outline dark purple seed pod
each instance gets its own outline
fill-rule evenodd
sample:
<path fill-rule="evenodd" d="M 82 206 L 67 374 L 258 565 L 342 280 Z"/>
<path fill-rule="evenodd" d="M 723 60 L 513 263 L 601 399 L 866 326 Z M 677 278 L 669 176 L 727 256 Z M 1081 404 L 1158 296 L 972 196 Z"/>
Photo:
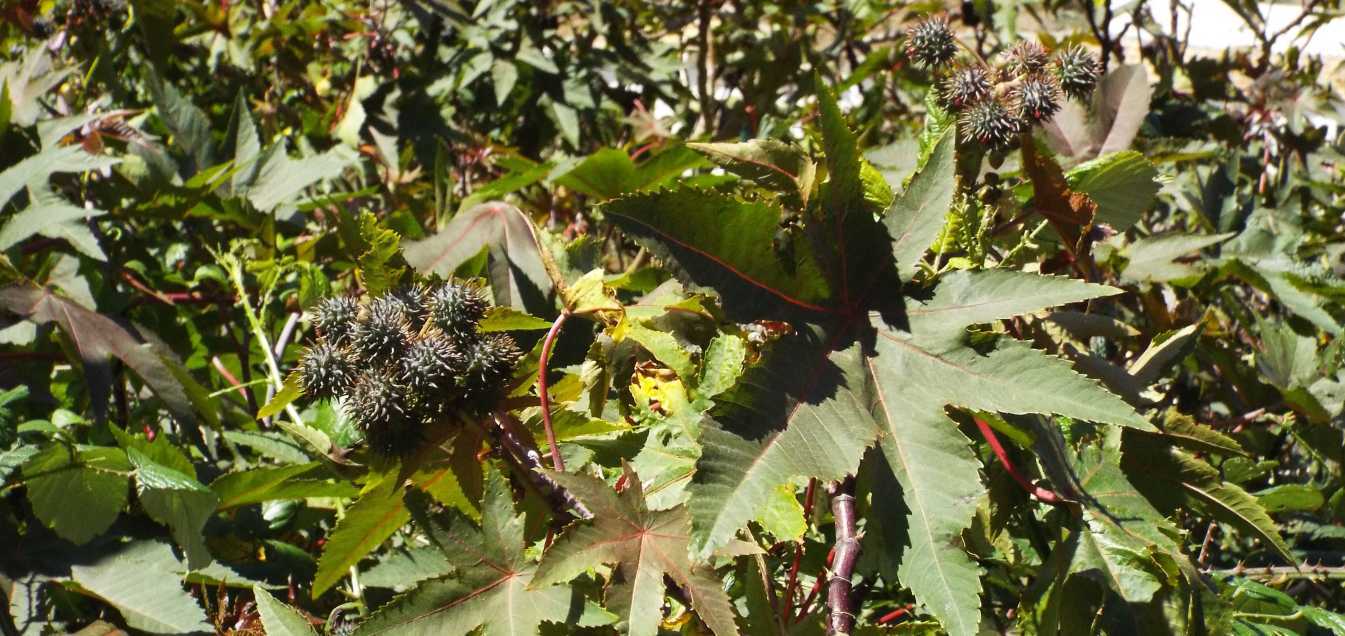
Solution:
<path fill-rule="evenodd" d="M 467 351 L 467 366 L 463 376 L 463 387 L 468 398 L 475 399 L 497 395 L 504 387 L 504 383 L 511 377 L 514 367 L 523 355 L 512 338 L 503 334 L 492 334 L 484 337 Z"/>
<path fill-rule="evenodd" d="M 354 366 L 342 350 L 329 342 L 319 342 L 305 352 L 299 363 L 300 378 L 305 395 L 318 398 L 332 397 L 345 393 L 353 385 L 356 371 Z"/>
<path fill-rule="evenodd" d="M 474 340 L 477 326 L 489 307 L 489 303 L 481 289 L 476 286 L 455 281 L 450 281 L 435 289 L 429 294 L 426 305 L 429 320 L 436 327 L 455 340 L 461 343 Z"/>
<path fill-rule="evenodd" d="M 957 46 L 946 15 L 938 15 L 926 19 L 908 28 L 906 32 L 905 48 L 908 57 L 927 68 L 932 68 L 944 65 L 953 59 L 957 52 Z"/>
<path fill-rule="evenodd" d="M 1051 119 L 1060 109 L 1060 92 L 1053 78 L 1042 74 L 1025 77 L 1011 92 L 1011 102 L 1017 115 L 1027 124 L 1040 123 Z"/>
<path fill-rule="evenodd" d="M 989 75 L 984 68 L 977 66 L 962 66 L 954 70 L 943 82 L 941 93 L 945 106 L 951 110 L 959 111 L 973 104 L 989 98 L 992 90 L 992 85 Z"/>
<path fill-rule="evenodd" d="M 456 377 L 465 372 L 467 367 L 467 359 L 451 341 L 440 333 L 436 332 L 414 342 L 400 362 L 400 380 L 421 398 L 427 401 L 437 401 L 443 399 L 442 393 L 456 385 Z"/>
<path fill-rule="evenodd" d="M 359 364 L 366 365 L 392 363 L 406 352 L 412 338 L 408 321 L 400 302 L 386 297 L 380 297 L 371 301 L 366 313 L 356 326 L 351 336 L 350 347 Z"/>
<path fill-rule="evenodd" d="M 1006 69 L 1014 76 L 1023 76 L 1041 72 L 1050 61 L 1050 56 L 1043 46 L 1036 41 L 1028 40 L 1022 40 L 1009 50 L 1006 65 Z"/>
<path fill-rule="evenodd" d="M 1080 46 L 1076 45 L 1056 52 L 1054 63 L 1054 70 L 1061 90 L 1070 98 L 1081 101 L 1087 99 L 1096 87 L 1100 73 L 1099 65 L 1096 58 Z"/>
<path fill-rule="evenodd" d="M 1020 120 L 998 99 L 987 99 L 968 108 L 959 115 L 958 126 L 961 137 L 965 142 L 975 142 L 992 149 L 1005 147 L 1011 144 L 1021 130 Z"/>
<path fill-rule="evenodd" d="M 360 311 L 359 303 L 355 298 L 348 296 L 333 296 L 322 300 L 312 309 L 313 323 L 320 336 L 330 343 L 339 345 L 348 341 L 356 326 Z"/>

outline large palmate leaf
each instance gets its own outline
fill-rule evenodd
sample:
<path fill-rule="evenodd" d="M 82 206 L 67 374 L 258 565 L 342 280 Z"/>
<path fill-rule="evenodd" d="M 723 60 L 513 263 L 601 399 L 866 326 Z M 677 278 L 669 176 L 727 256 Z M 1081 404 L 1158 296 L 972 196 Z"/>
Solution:
<path fill-rule="evenodd" d="M 397 598 L 376 612 L 358 628 L 357 635 L 378 634 L 416 635 L 466 634 L 478 629 L 486 636 L 529 636 L 537 634 L 541 621 L 574 623 L 582 606 L 569 587 L 544 585 L 534 579 L 536 568 L 524 554 L 524 517 L 515 513 L 507 484 L 498 473 L 488 470 L 485 480 L 481 527 L 476 529 L 466 517 L 459 515 L 448 521 L 438 518 L 423 520 L 431 541 L 457 570 L 448 577 L 429 580 Z"/>
<path fill-rule="evenodd" d="M 619 494 L 604 482 L 590 477 L 551 472 L 549 476 L 579 499 L 593 514 L 593 519 L 579 522 L 566 530 L 545 554 L 534 579 L 535 586 L 566 582 L 602 563 L 616 566 L 606 590 L 606 606 L 625 618 L 625 632 L 634 636 L 655 636 L 662 615 L 663 577 L 668 576 L 688 593 L 692 607 L 713 632 L 720 636 L 738 633 L 730 600 L 711 570 L 692 562 L 688 555 L 688 521 L 685 509 L 680 507 L 666 511 L 651 511 L 646 507 L 639 479 L 627 468 L 627 489 Z"/>
<path fill-rule="evenodd" d="M 555 183 L 600 199 L 608 199 L 624 194 L 649 189 L 688 169 L 697 167 L 706 163 L 705 159 L 685 146 L 674 146 L 638 164 L 623 150 L 611 148 L 602 149 L 587 157 L 576 166 L 555 178 Z"/>
<path fill-rule="evenodd" d="M 905 191 L 896 197 L 882 218 L 892 240 L 892 254 L 902 280 L 908 280 L 918 271 L 920 259 L 941 231 L 956 190 L 956 132 L 949 129 L 936 139 L 924 168 L 914 175 Z"/>
<path fill-rule="evenodd" d="M 38 324 L 56 322 L 75 345 L 82 359 L 94 410 L 100 417 L 105 414 L 113 380 L 111 360 L 114 356 L 138 375 L 162 400 L 170 412 L 187 424 L 196 424 L 195 401 L 200 401 L 205 393 L 176 362 L 154 345 L 146 342 L 136 333 L 107 316 L 91 311 L 74 302 L 56 295 L 48 288 L 13 286 L 0 290 L 0 308 Z M 214 415 L 207 404 L 202 403 L 203 412 Z"/>
<path fill-rule="evenodd" d="M 379 546 L 410 518 L 410 514 L 403 501 L 403 493 L 395 473 L 385 477 L 374 487 L 363 494 L 346 512 L 332 531 L 319 561 L 313 584 L 313 598 L 318 597 L 345 576 L 350 568 Z"/>
<path fill-rule="evenodd" d="M 817 166 L 801 148 L 772 139 L 756 139 L 746 142 L 722 143 L 688 143 L 687 147 L 700 151 L 727 170 L 745 179 L 752 181 L 769 190 L 785 193 L 801 207 L 807 204 L 816 178 Z"/>
<path fill-rule="evenodd" d="M 773 488 L 797 476 L 833 480 L 855 471 L 865 448 L 876 439 L 900 484 L 908 511 L 909 542 L 898 576 L 953 634 L 975 633 L 979 622 L 979 571 L 958 545 L 960 533 L 968 526 L 982 489 L 978 463 L 967 440 L 943 413 L 946 406 L 1013 413 L 1050 413 L 1144 429 L 1152 427 L 1127 404 L 1071 369 L 1066 362 L 1010 340 L 984 355 L 964 345 L 964 327 L 1063 304 L 1115 294 L 1116 289 L 1069 279 L 1002 271 L 956 273 L 945 276 L 929 302 L 908 302 L 909 332 L 885 326 L 865 327 L 866 336 L 852 340 L 841 350 L 835 341 L 825 348 L 796 337 L 776 345 L 783 364 L 765 364 L 746 376 L 739 390 L 729 393 L 718 416 L 725 430 L 706 426 L 690 503 L 696 548 L 702 555 L 727 541 L 757 513 Z"/>
<path fill-rule="evenodd" d="M 459 213 L 433 236 L 419 241 L 408 241 L 404 246 L 403 254 L 409 264 L 425 275 L 451 276 L 458 267 L 488 247 L 492 261 L 492 288 L 499 300 L 502 294 L 508 302 L 500 303 L 526 310 L 525 303 L 548 296 L 553 286 L 532 221 L 515 206 L 501 202 L 487 202 Z"/>
<path fill-rule="evenodd" d="M 1176 539 L 1178 531 L 1126 478 L 1119 465 L 1117 452 L 1088 447 L 1084 449 L 1075 468 L 1083 504 L 1083 523 L 1076 536 L 1078 542 L 1068 572 L 1081 574 L 1114 591 L 1127 601 L 1141 603 L 1149 601 L 1163 585 L 1166 573 L 1156 558 L 1183 559 Z"/>
<path fill-rule="evenodd" d="M 606 217 L 658 256 L 687 284 L 716 290 L 731 317 L 757 316 L 773 313 L 828 312 L 832 290 L 806 241 L 793 241 L 789 249 L 777 249 L 774 244 L 782 213 L 780 208 L 769 203 L 743 201 L 728 195 L 685 189 L 634 195 L 615 199 L 602 207 Z"/>

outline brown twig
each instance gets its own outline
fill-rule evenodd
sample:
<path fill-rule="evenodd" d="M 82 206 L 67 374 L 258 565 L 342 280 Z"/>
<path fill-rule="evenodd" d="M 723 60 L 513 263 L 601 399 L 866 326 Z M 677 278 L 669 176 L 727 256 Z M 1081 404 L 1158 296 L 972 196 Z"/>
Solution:
<path fill-rule="evenodd" d="M 860 553 L 860 544 L 857 534 L 853 477 L 848 477 L 828 488 L 832 498 L 832 510 L 836 529 L 835 556 L 828 582 L 828 601 L 829 613 L 828 624 L 828 634 L 850 634 L 854 626 L 856 615 L 851 594 L 854 569 Z"/>
<path fill-rule="evenodd" d="M 583 503 L 578 500 L 567 490 L 538 470 L 544 467 L 541 455 L 531 437 L 512 414 L 502 411 L 498 411 L 493 414 L 493 424 L 487 431 L 505 452 L 506 458 L 519 466 L 521 474 L 551 506 L 558 517 L 577 516 L 581 518 L 592 518 L 592 514 Z"/>

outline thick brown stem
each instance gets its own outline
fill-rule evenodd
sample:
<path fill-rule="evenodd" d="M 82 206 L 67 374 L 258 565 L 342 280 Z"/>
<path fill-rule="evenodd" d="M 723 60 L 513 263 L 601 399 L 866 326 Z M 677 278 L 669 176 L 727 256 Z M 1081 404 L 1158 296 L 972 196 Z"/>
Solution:
<path fill-rule="evenodd" d="M 490 434 L 513 462 L 520 466 L 522 475 L 548 502 L 558 517 L 576 516 L 582 518 L 592 518 L 592 513 L 569 492 L 539 470 L 544 467 L 541 456 L 531 436 L 512 415 L 506 412 L 496 412 L 493 416 L 493 424 L 489 429 Z"/>
<path fill-rule="evenodd" d="M 550 399 L 548 389 L 548 366 L 552 348 L 564 323 L 570 315 L 568 310 L 564 310 L 555 321 L 545 337 L 539 357 L 538 378 L 537 382 L 543 426 L 551 454 L 553 468 L 562 473 L 565 469 L 563 459 L 557 445 L 557 441 L 552 423 Z"/>
<path fill-rule="evenodd" d="M 832 498 L 832 511 L 836 528 L 835 555 L 828 583 L 828 634 L 850 634 L 855 624 L 856 612 L 853 604 L 851 579 L 860 553 L 860 543 L 857 535 L 854 490 L 854 478 L 848 477 L 828 488 Z"/>

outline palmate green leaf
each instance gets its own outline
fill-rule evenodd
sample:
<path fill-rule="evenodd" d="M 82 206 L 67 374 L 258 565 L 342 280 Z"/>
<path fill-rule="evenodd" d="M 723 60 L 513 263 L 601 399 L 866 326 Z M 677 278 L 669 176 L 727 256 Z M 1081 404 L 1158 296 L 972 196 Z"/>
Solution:
<path fill-rule="evenodd" d="M 1147 603 L 1164 584 L 1165 574 L 1153 555 L 1160 554 L 1167 558 L 1184 559 L 1175 538 L 1179 531 L 1132 486 L 1120 468 L 1117 453 L 1087 446 L 1081 453 L 1076 470 L 1079 490 L 1083 501 L 1083 525 L 1076 537 L 1078 544 L 1068 571 L 1086 576 L 1116 593 L 1129 602 Z"/>
<path fill-rule="evenodd" d="M 22 286 L 12 286 L 0 290 L 0 308 L 38 324 L 57 323 L 74 343 L 81 357 L 95 413 L 100 417 L 105 416 L 112 383 L 111 358 L 116 357 L 139 376 L 163 401 L 168 410 L 185 424 L 196 425 L 195 405 L 185 382 L 195 384 L 194 380 L 172 368 L 176 363 L 121 324 L 104 315 L 89 310 L 72 301 L 55 295 L 51 289 Z"/>
<path fill-rule="evenodd" d="M 109 157 L 89 154 L 79 144 L 68 146 L 55 146 L 47 148 L 35 155 L 24 159 L 0 172 L 0 207 L 6 203 L 24 187 L 36 183 L 44 185 L 52 174 L 91 171 L 115 165 L 119 160 Z"/>
<path fill-rule="evenodd" d="M 403 501 L 403 492 L 395 473 L 383 477 L 377 485 L 367 491 L 346 510 L 345 516 L 340 519 L 331 533 L 318 562 L 318 569 L 313 580 L 312 597 L 317 598 L 348 574 L 349 569 L 378 547 L 400 527 L 410 520 L 410 514 Z"/>
<path fill-rule="evenodd" d="M 769 203 L 743 201 L 726 195 L 689 189 L 680 189 L 622 197 L 606 203 L 602 209 L 607 218 L 657 256 L 685 283 L 717 291 L 730 318 L 776 313 L 795 315 L 831 311 L 826 305 L 832 293 L 807 241 L 794 241 L 788 254 L 772 248 L 781 219 L 781 209 Z"/>
<path fill-rule="evenodd" d="M 496 303 L 527 311 L 527 304 L 548 297 L 553 286 L 532 221 L 518 207 L 502 202 L 487 202 L 459 213 L 433 236 L 419 241 L 407 241 L 403 246 L 403 254 L 407 262 L 422 274 L 449 278 L 459 266 L 477 256 L 484 249 L 488 248 L 493 263 L 492 286 L 498 302 L 502 296 L 509 302 Z M 540 302 L 548 311 L 551 304 Z"/>
<path fill-rule="evenodd" d="M 316 632 L 311 623 L 294 609 L 278 600 L 262 587 L 254 585 L 253 590 L 254 598 L 267 636 L 316 636 Z"/>
<path fill-rule="evenodd" d="M 369 587 L 394 588 L 409 588 L 422 581 L 441 577 L 451 573 L 455 570 L 437 547 L 427 546 L 408 548 L 392 551 L 376 564 L 361 572 L 360 577 L 361 586 Z"/>
<path fill-rule="evenodd" d="M 27 488 L 27 495 L 35 516 L 60 536 L 76 544 L 85 543 L 108 528 L 127 503 L 131 467 L 123 451 L 113 448 L 91 448 L 80 450 L 61 444 L 52 444 L 35 455 L 23 465 L 22 472 Z"/>
<path fill-rule="evenodd" d="M 627 468 L 626 490 L 619 494 L 604 482 L 590 477 L 553 472 L 547 474 L 587 506 L 594 516 L 591 520 L 577 522 L 566 530 L 544 555 L 533 582 L 534 586 L 563 583 L 600 564 L 609 564 L 616 567 L 605 593 L 606 606 L 625 618 L 625 632 L 633 636 L 655 636 L 662 616 L 663 578 L 665 574 L 687 591 L 692 607 L 717 636 L 738 634 L 731 602 L 711 570 L 692 562 L 688 556 L 688 520 L 685 508 L 653 512 L 646 507 L 639 478 Z"/>
<path fill-rule="evenodd" d="M 944 224 L 946 214 L 951 207 L 956 189 L 956 131 L 949 127 L 936 139 L 927 162 L 911 179 L 907 188 L 895 198 L 884 214 L 883 221 L 892 240 L 891 249 L 901 280 L 910 280 L 919 269 L 920 260 L 938 235 Z"/>
<path fill-rule="evenodd" d="M 817 166 L 800 147 L 771 139 L 755 139 L 747 142 L 721 143 L 688 143 L 687 147 L 701 152 L 725 169 L 766 189 L 786 193 L 797 199 L 800 207 L 807 205 L 816 177 Z"/>
<path fill-rule="evenodd" d="M 969 325 L 1115 293 L 1113 288 L 1060 278 L 994 271 L 949 275 L 950 289 L 925 303 L 908 303 L 911 333 L 886 326 L 865 328 L 868 335 L 843 347 L 831 342 L 831 351 L 798 335 L 778 342 L 767 363 L 750 371 L 737 389 L 721 396 L 720 427 L 704 427 L 701 454 L 689 504 L 693 520 L 693 548 L 706 555 L 754 518 L 775 487 L 798 476 L 832 481 L 854 472 L 866 448 L 876 439 L 903 489 L 910 543 L 897 576 L 952 634 L 974 633 L 979 623 L 979 571 L 959 546 L 961 532 L 970 525 L 976 502 L 982 492 L 978 463 L 968 441 L 943 413 L 946 406 L 1012 413 L 1056 413 L 1093 421 L 1147 429 L 1152 426 L 1123 401 L 1072 370 L 1066 362 L 1010 340 L 984 355 L 964 345 L 961 330 Z"/>
<path fill-rule="evenodd" d="M 1218 470 L 1206 462 L 1180 449 L 1166 446 L 1163 442 L 1151 436 L 1126 435 L 1123 466 L 1135 485 L 1148 499 L 1164 506 L 1175 507 L 1182 503 L 1189 503 L 1213 517 L 1257 536 L 1291 564 L 1296 562 L 1289 547 L 1281 537 L 1277 526 L 1259 501 L 1236 484 L 1224 481 Z"/>
<path fill-rule="evenodd" d="M 193 477 L 158 463 L 135 448 L 129 448 L 126 453 L 135 470 L 138 498 L 141 505 L 152 519 L 168 526 L 176 543 L 183 549 L 189 570 L 205 568 L 213 560 L 202 537 L 202 529 L 215 510 L 218 502 L 217 496 Z"/>
<path fill-rule="evenodd" d="M 1198 235 L 1177 233 L 1143 238 L 1127 246 L 1122 252 L 1128 259 L 1127 264 L 1121 273 L 1122 281 L 1131 283 L 1146 282 L 1155 283 L 1177 281 L 1198 277 L 1203 273 L 1198 265 L 1179 262 L 1179 258 L 1229 239 L 1234 234 Z"/>
<path fill-rule="evenodd" d="M 835 93 L 815 73 L 814 80 L 818 101 L 819 120 L 822 136 L 827 178 L 823 189 L 821 202 L 825 217 L 843 218 L 850 213 L 862 213 L 863 187 L 861 176 L 862 161 L 857 139 L 846 122 L 840 110 Z"/>
<path fill-rule="evenodd" d="M 1128 150 L 1106 155 L 1074 167 L 1066 175 L 1067 183 L 1072 190 L 1088 195 L 1098 206 L 1096 220 L 1110 225 L 1118 231 L 1123 232 L 1133 226 L 1149 208 L 1161 186 L 1157 179 L 1159 170 L 1139 152 Z"/>
<path fill-rule="evenodd" d="M 0 227 L 0 251 L 4 251 L 24 240 L 38 234 L 49 234 L 55 228 L 73 221 L 104 215 L 105 211 L 77 206 L 56 198 L 37 202 L 12 217 Z"/>
<path fill-rule="evenodd" d="M 854 472 L 865 450 L 878 433 L 868 407 L 870 398 L 859 343 L 830 355 L 796 337 L 778 343 L 767 362 L 748 371 L 738 388 L 723 395 L 720 401 L 732 405 L 732 412 L 717 414 L 723 428 L 706 424 L 701 434 L 702 455 L 697 465 L 689 505 L 692 522 L 692 550 L 704 559 L 756 516 L 777 487 L 798 476 L 834 481 Z M 752 425 L 771 427 L 765 432 L 748 428 Z"/>
<path fill-rule="evenodd" d="M 96 560 L 70 566 L 71 578 L 83 591 L 108 603 L 118 611 L 133 630 L 156 634 L 176 635 L 213 633 L 213 628 L 206 620 L 206 615 L 191 594 L 184 589 L 177 574 L 181 567 L 168 544 L 154 541 L 134 541 L 100 555 Z"/>
<path fill-rule="evenodd" d="M 430 540 L 456 569 L 455 574 L 426 581 L 380 608 L 357 628 L 356 635 L 391 634 L 411 636 L 437 636 L 443 634 L 468 634 L 479 628 L 483 636 L 534 636 L 543 621 L 574 624 L 582 611 L 582 603 L 568 586 L 549 586 L 534 580 L 535 567 L 524 554 L 524 517 L 515 513 L 509 487 L 497 471 L 487 470 L 485 478 L 481 529 L 459 514 L 449 521 L 436 517 L 419 524 L 428 532 Z"/>
<path fill-rule="evenodd" d="M 706 160 L 687 146 L 675 145 L 637 165 L 624 150 L 612 148 L 602 149 L 587 157 L 576 166 L 555 178 L 555 183 L 599 199 L 608 199 L 625 194 L 652 188 L 685 171 L 705 164 Z"/>
<path fill-rule="evenodd" d="M 310 497 L 352 497 L 358 495 L 358 490 L 348 482 L 336 480 L 322 464 L 314 462 L 280 467 L 257 468 L 221 475 L 210 484 L 210 488 L 219 499 L 218 508 L 224 510 L 240 506 L 273 500 L 300 499 Z"/>

